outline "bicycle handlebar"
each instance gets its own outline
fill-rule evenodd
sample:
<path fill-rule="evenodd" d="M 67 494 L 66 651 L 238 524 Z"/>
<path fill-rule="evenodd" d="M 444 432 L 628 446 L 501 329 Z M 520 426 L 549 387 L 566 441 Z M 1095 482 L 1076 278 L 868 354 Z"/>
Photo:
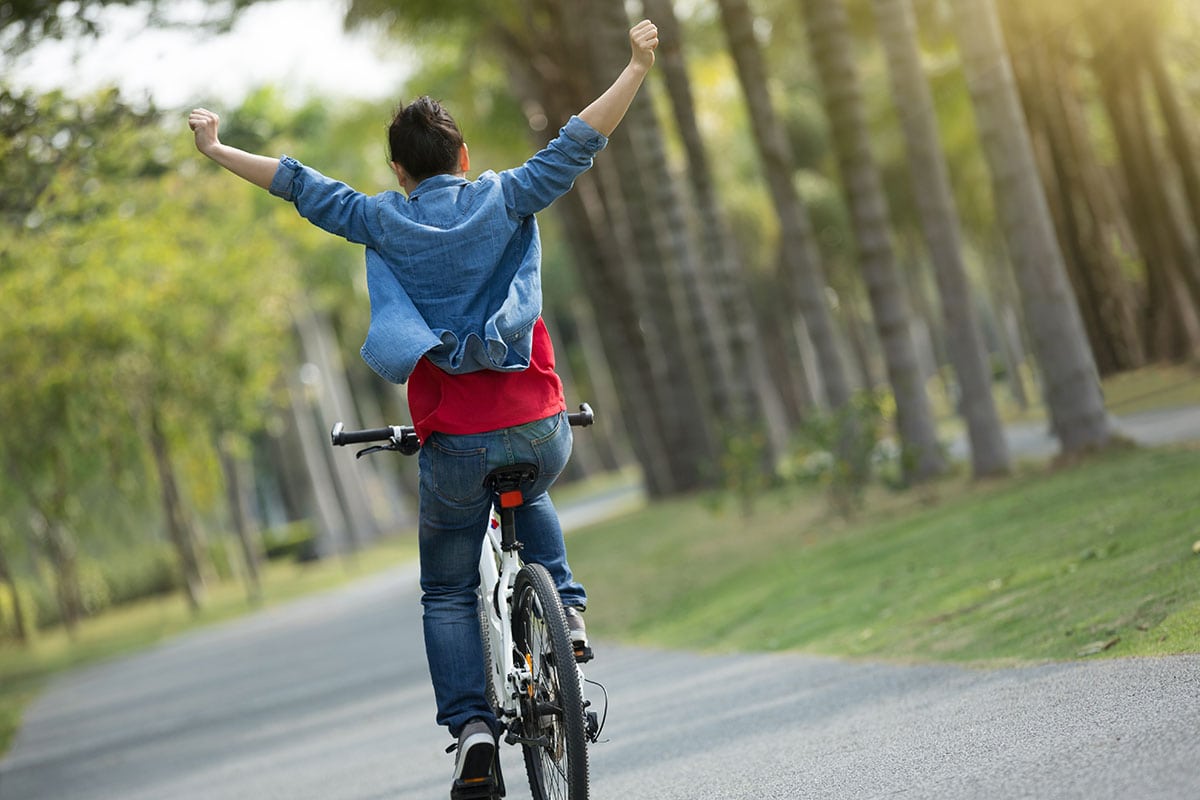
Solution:
<path fill-rule="evenodd" d="M 568 421 L 571 426 L 584 427 L 591 426 L 594 422 L 594 412 L 588 403 L 581 403 L 578 412 L 567 414 Z"/>
<path fill-rule="evenodd" d="M 403 429 L 399 426 L 391 426 L 373 429 L 345 431 L 343 423 L 337 422 L 331 432 L 331 440 L 333 445 L 338 446 L 388 440 L 397 434 L 398 429 L 402 433 Z"/>
<path fill-rule="evenodd" d="M 420 444 L 413 426 L 390 426 L 379 428 L 359 430 L 345 430 L 343 422 L 336 422 L 332 429 L 330 435 L 332 446 L 339 446 L 388 441 L 391 445 L 380 449 L 392 449 L 411 455 L 419 450 Z M 586 427 L 594 424 L 594 412 L 586 402 L 579 405 L 579 411 L 566 415 L 570 426 Z"/>

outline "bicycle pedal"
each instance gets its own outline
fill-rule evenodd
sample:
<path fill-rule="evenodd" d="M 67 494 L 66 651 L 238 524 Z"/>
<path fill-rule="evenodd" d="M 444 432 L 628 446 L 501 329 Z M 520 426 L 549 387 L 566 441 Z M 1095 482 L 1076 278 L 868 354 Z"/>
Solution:
<path fill-rule="evenodd" d="M 510 729 L 506 734 L 504 738 L 505 743 L 510 745 L 519 744 L 524 746 L 549 747 L 551 743 L 549 739 L 545 736 L 534 738 L 522 737 Z"/>
<path fill-rule="evenodd" d="M 503 796 L 502 791 L 494 776 L 490 776 L 486 778 L 467 780 L 459 779 L 454 782 L 450 794 L 451 800 L 492 800 Z"/>
<path fill-rule="evenodd" d="M 594 657 L 594 652 L 590 646 L 580 646 L 576 645 L 574 648 L 574 654 L 576 663 L 586 663 L 592 661 Z"/>

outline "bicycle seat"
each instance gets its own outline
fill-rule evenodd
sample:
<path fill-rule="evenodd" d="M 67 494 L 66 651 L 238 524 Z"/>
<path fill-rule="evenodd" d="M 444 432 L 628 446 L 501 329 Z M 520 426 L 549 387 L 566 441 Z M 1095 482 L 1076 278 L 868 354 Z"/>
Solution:
<path fill-rule="evenodd" d="M 524 505 L 523 488 L 532 484 L 537 478 L 539 474 L 539 466 L 528 463 L 519 463 L 495 468 L 484 478 L 484 485 L 497 496 L 501 509 L 509 509 Z"/>
<path fill-rule="evenodd" d="M 484 480 L 484 486 L 496 494 L 502 494 L 513 491 L 519 491 L 523 487 L 533 483 L 539 475 L 539 466 L 529 463 L 518 463 L 497 468 L 488 473 Z"/>

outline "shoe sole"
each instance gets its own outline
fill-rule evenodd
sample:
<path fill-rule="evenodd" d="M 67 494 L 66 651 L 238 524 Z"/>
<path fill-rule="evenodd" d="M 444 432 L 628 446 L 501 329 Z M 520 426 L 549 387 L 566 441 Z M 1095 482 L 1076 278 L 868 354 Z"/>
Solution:
<path fill-rule="evenodd" d="M 482 784 L 492 780 L 492 768 L 496 747 L 496 743 L 490 733 L 478 733 L 469 737 L 462 743 L 454 781 L 456 787 Z"/>

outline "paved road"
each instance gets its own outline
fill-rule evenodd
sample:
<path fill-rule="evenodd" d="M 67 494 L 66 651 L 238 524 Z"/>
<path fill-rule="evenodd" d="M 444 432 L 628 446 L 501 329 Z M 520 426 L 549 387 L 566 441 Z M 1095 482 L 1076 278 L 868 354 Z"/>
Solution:
<path fill-rule="evenodd" d="M 599 800 L 726 798 L 1090 798 L 1200 798 L 1200 657 L 1085 663 L 992 671 L 853 663 L 790 655 L 711 656 L 605 647 L 589 673 L 607 685 L 613 701 L 604 743 L 593 748 L 593 796 Z M 0 799 L 7 800 L 368 800 L 446 797 L 451 758 L 442 751 L 448 740 L 433 724 L 433 704 L 421 649 L 416 573 L 408 567 L 341 590 L 183 637 L 140 655 L 62 677 L 32 706 L 9 758 L 0 765 Z M 517 749 L 504 748 L 511 798 L 529 798 Z"/>
<path fill-rule="evenodd" d="M 950 667 L 865 664 L 790 655 L 708 656 L 601 646 L 601 656 L 588 673 L 608 686 L 612 701 L 606 743 L 593 748 L 593 796 L 599 800 L 858 798 L 1200 798 L 1200 657 L 1095 662 L 987 671 Z M 373 800 L 446 797 L 451 758 L 442 751 L 449 739 L 437 728 L 421 643 L 415 570 L 405 567 L 340 590 L 186 636 L 139 655 L 63 676 L 30 708 L 11 753 L 0 765 L 0 800 Z M 1120 428 L 1147 444 L 1200 428 L 1200 410 L 1122 418 Z M 518 751 L 504 748 L 511 798 L 528 799 Z M 1022 434 L 1033 441 L 1045 433 L 1032 428 Z"/>
<path fill-rule="evenodd" d="M 1200 405 L 1156 410 L 1113 416 L 1113 430 L 1142 445 L 1159 446 L 1175 442 L 1200 440 Z M 1050 458 L 1059 452 L 1059 446 L 1045 422 L 1033 422 L 1006 426 L 1006 436 L 1012 453 L 1017 457 L 1025 459 Z M 965 436 L 959 435 L 948 446 L 952 458 L 965 461 L 969 452 Z"/>

